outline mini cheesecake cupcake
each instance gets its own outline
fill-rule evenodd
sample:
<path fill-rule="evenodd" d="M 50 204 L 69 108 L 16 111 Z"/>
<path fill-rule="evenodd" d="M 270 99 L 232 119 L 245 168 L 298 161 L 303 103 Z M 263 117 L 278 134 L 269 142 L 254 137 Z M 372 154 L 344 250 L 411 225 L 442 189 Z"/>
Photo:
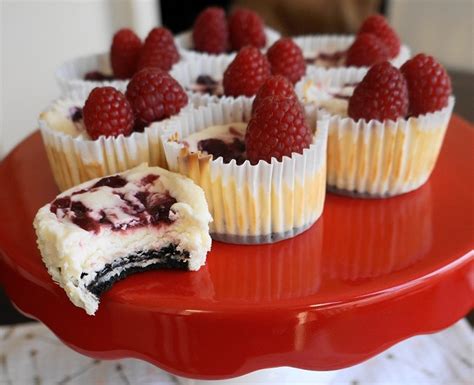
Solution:
<path fill-rule="evenodd" d="M 196 105 L 200 105 L 201 101 L 189 99 L 184 91 L 173 78 L 161 70 L 150 68 L 138 72 L 132 79 L 125 94 L 111 87 L 97 87 L 89 94 L 74 93 L 68 98 L 59 99 L 40 115 L 39 125 L 55 181 L 61 191 L 88 180 L 123 171 L 147 162 L 152 166 L 167 166 L 160 138 L 162 132 L 154 124 L 179 113 L 181 109 L 192 108 Z"/>
<path fill-rule="evenodd" d="M 109 53 L 90 55 L 74 59 L 63 64 L 57 69 L 55 74 L 62 96 L 66 97 L 75 92 L 89 93 L 94 87 L 111 86 L 125 92 L 127 85 L 132 76 L 138 71 L 147 67 L 159 68 L 165 71 L 169 71 L 174 63 L 178 62 L 180 57 L 174 42 L 174 38 L 170 31 L 162 27 L 151 29 L 144 43 L 132 30 L 125 28 L 115 32 Z"/>
<path fill-rule="evenodd" d="M 401 194 L 417 189 L 427 181 L 435 165 L 454 105 L 449 78 L 445 71 L 433 58 L 422 55 L 418 55 L 406 63 L 400 71 L 387 62 L 374 65 L 364 77 L 362 71 L 351 70 L 350 72 L 333 71 L 325 72 L 314 72 L 298 84 L 297 91 L 306 103 L 313 103 L 319 109 L 329 113 L 327 181 L 329 189 L 336 192 L 364 197 L 387 197 Z"/>
<path fill-rule="evenodd" d="M 327 122 L 323 122 L 317 127 L 314 137 L 305 119 L 303 110 L 296 98 L 276 96 L 270 96 L 261 100 L 252 115 L 252 101 L 246 98 L 222 99 L 220 103 L 188 111 L 167 122 L 167 134 L 162 137 L 165 153 L 170 169 L 188 176 L 204 189 L 214 222 L 211 226 L 211 236 L 217 240 L 233 243 L 269 243 L 292 237 L 312 226 L 322 213 L 325 194 Z"/>
<path fill-rule="evenodd" d="M 351 35 L 326 35 L 300 36 L 293 39 L 302 50 L 308 65 L 313 66 L 326 68 L 349 67 L 353 66 L 358 67 L 369 67 L 379 62 L 386 61 L 390 61 L 394 66 L 399 67 L 410 57 L 410 52 L 408 47 L 401 44 L 396 32 L 392 29 L 383 16 L 379 15 L 373 15 L 366 19 L 355 36 Z"/>
<path fill-rule="evenodd" d="M 263 21 L 258 14 L 251 10 L 243 8 L 235 9 L 227 19 L 224 9 L 219 7 L 208 7 L 198 15 L 194 23 L 192 30 L 184 32 L 176 36 L 175 41 L 180 53 L 184 58 L 193 60 L 198 56 L 203 54 L 233 57 L 238 50 L 245 46 L 253 46 L 259 49 L 266 49 L 272 45 L 281 36 L 278 32 L 264 25 Z"/>

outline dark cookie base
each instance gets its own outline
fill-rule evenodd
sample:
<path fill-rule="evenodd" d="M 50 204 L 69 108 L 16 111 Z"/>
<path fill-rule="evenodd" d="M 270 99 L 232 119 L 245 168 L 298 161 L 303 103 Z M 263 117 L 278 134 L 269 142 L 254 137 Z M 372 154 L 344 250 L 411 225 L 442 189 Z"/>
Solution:
<path fill-rule="evenodd" d="M 107 264 L 102 270 L 98 272 L 94 280 L 86 287 L 90 292 L 99 297 L 106 291 L 110 289 L 114 283 L 125 278 L 134 273 L 160 269 L 171 269 L 188 270 L 189 262 L 189 252 L 179 252 L 176 245 L 172 244 L 158 250 L 147 251 L 142 253 L 129 255 L 111 264 Z M 131 265 L 138 262 L 155 259 L 158 261 L 143 267 Z M 107 280 L 104 278 L 110 273 L 119 268 L 121 272 L 112 276 Z"/>

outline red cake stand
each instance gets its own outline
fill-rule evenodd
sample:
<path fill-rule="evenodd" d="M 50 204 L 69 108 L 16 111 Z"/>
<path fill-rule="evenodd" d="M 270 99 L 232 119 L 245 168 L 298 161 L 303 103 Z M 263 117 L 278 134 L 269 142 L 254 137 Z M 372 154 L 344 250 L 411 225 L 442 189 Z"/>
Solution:
<path fill-rule="evenodd" d="M 372 200 L 355 199 L 328 194 L 323 216 L 312 228 L 297 237 L 271 245 L 247 246 L 214 242 L 207 264 L 198 272 L 159 271 L 137 274 L 118 283 L 103 296 L 98 313 L 92 317 L 70 303 L 62 289 L 53 283 L 44 266 L 36 247 L 32 221 L 38 208 L 51 200 L 57 194 L 39 134 L 35 133 L 19 145 L 0 165 L 0 235 L 1 261 L 0 279 L 14 304 L 22 312 L 43 322 L 66 344 L 78 352 L 100 359 L 131 357 L 144 359 L 173 374 L 198 379 L 221 379 L 235 377 L 261 369 L 285 366 L 320 371 L 332 370 L 360 363 L 396 343 L 413 335 L 438 331 L 456 322 L 474 307 L 474 193 L 474 128 L 458 117 L 453 117 L 436 167 L 428 183 L 417 191 L 390 199 Z"/>

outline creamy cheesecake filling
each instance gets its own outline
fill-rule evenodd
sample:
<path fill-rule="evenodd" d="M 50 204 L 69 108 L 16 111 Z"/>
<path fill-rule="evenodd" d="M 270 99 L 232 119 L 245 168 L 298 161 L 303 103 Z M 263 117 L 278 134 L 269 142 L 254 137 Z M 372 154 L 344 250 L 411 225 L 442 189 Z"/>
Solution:
<path fill-rule="evenodd" d="M 103 227 L 109 227 L 113 230 L 124 230 L 138 226 L 171 224 L 174 220 L 174 214 L 171 210 L 171 206 L 177 202 L 163 187 L 159 180 L 159 176 L 150 174 L 137 181 L 128 181 L 119 175 L 103 178 L 89 188 L 78 190 L 69 195 L 62 195 L 51 203 L 50 211 L 56 215 L 59 221 L 70 221 L 85 230 L 98 233 Z"/>
<path fill-rule="evenodd" d="M 54 130 L 65 134 L 75 138 L 90 139 L 84 124 L 83 121 L 82 107 L 78 106 L 78 103 L 71 100 L 59 100 L 47 111 L 43 112 L 40 117 L 42 119 L 47 121 L 50 127 Z"/>
<path fill-rule="evenodd" d="M 313 105 L 320 109 L 324 110 L 333 115 L 338 115 L 346 117 L 348 113 L 348 102 L 354 91 L 354 90 L 358 83 L 347 83 L 340 86 L 332 86 L 327 82 L 315 82 L 312 80 L 307 80 L 303 86 L 303 103 Z"/>
<path fill-rule="evenodd" d="M 306 63 L 308 64 L 326 68 L 341 67 L 345 65 L 346 58 L 347 54 L 347 50 L 341 50 L 343 51 L 338 51 L 330 53 L 320 52 L 315 55 L 311 56 L 306 56 L 305 59 Z"/>
<path fill-rule="evenodd" d="M 224 93 L 223 85 L 221 80 L 216 79 L 209 75 L 202 74 L 197 77 L 195 82 L 191 84 L 188 88 L 190 91 L 217 96 L 221 97 Z"/>
<path fill-rule="evenodd" d="M 188 148 L 190 152 L 200 152 L 212 155 L 214 159 L 223 158 L 224 163 L 230 163 L 234 158 L 237 164 L 242 164 L 246 161 L 245 139 L 245 135 L 247 124 L 242 122 L 223 125 L 212 126 L 191 135 L 184 139 L 181 143 Z"/>

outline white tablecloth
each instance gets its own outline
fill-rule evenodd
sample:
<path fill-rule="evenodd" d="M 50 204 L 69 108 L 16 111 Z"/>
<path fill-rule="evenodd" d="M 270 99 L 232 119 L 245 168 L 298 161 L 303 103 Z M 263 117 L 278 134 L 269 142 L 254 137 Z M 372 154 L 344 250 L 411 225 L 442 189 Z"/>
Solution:
<path fill-rule="evenodd" d="M 132 359 L 109 361 L 96 360 L 80 355 L 62 344 L 47 328 L 38 323 L 0 328 L 0 384 L 17 385 L 29 384 L 36 385 L 86 385 L 107 384 L 120 385 L 145 384 L 176 385 L 177 380 L 165 372 L 143 361 Z M 408 384 L 437 385 L 474 385 L 474 340 L 473 331 L 464 319 L 453 326 L 439 333 L 414 337 L 399 344 L 363 364 L 339 371 L 331 381 L 330 385 L 404 385 Z M 271 385 L 288 384 L 317 384 L 304 376 L 294 381 L 275 379 L 271 381 Z M 236 383 L 247 384 L 245 377 Z"/>

